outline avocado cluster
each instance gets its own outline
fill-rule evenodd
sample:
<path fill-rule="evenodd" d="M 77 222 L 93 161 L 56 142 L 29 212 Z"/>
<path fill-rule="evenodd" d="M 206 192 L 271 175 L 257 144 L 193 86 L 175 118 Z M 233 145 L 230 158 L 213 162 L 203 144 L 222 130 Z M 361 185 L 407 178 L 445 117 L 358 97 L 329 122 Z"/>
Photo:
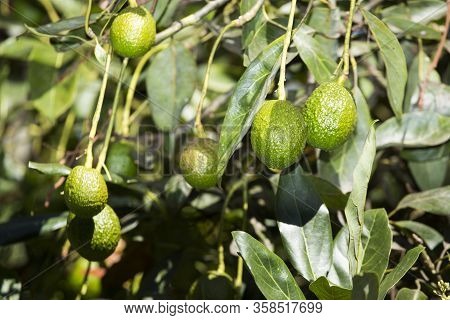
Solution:
<path fill-rule="evenodd" d="M 84 258 L 91 261 L 99 261 L 103 260 L 113 253 L 118 244 L 120 237 L 121 229 L 119 220 L 113 209 L 107 205 L 108 195 L 108 191 L 106 183 L 103 177 L 99 171 L 95 169 L 82 166 L 76 166 L 71 171 L 65 182 L 64 193 L 65 201 L 70 211 L 67 223 L 67 232 L 68 238 L 73 248 Z"/>
<path fill-rule="evenodd" d="M 342 145 L 350 136 L 354 130 L 357 119 L 356 105 L 351 94 L 340 82 L 330 81 L 322 84 L 312 92 L 305 105 L 302 109 L 295 108 L 290 102 L 270 100 L 264 102 L 254 119 L 251 131 L 251 143 L 257 157 L 271 170 L 278 172 L 288 167 L 299 159 L 306 142 L 312 146 L 326 151 L 330 151 Z"/>

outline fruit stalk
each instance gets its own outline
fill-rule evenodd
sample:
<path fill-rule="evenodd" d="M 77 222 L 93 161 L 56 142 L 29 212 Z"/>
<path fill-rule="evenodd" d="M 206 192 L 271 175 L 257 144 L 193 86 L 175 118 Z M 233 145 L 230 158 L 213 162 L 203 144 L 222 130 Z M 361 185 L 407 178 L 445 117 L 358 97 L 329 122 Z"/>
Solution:
<path fill-rule="evenodd" d="M 246 231 L 247 227 L 247 223 L 248 203 L 248 181 L 245 181 L 243 187 L 243 202 L 242 206 L 243 210 L 243 220 L 241 228 L 242 231 Z M 238 258 L 236 274 L 236 279 L 235 277 L 234 285 L 236 289 L 240 289 L 242 287 L 242 283 L 244 264 L 243 258 L 239 256 Z"/>
<path fill-rule="evenodd" d="M 91 129 L 89 135 L 89 140 L 88 145 L 86 151 L 86 159 L 85 166 L 92 169 L 93 161 L 93 146 L 95 138 L 100 117 L 105 94 L 108 80 L 110 64 L 111 64 L 111 58 L 112 56 L 111 49 L 109 49 L 107 56 L 104 74 L 101 87 L 99 96 L 94 115 L 92 120 L 92 124 Z"/>
<path fill-rule="evenodd" d="M 351 0 L 350 3 L 349 15 L 346 28 L 346 32 L 344 44 L 343 59 L 344 66 L 343 69 L 343 76 L 338 80 L 342 83 L 348 77 L 350 68 L 350 46 L 351 34 L 353 19 L 355 8 L 356 0 Z"/>
<path fill-rule="evenodd" d="M 111 117 L 108 125 L 107 132 L 105 138 L 104 144 L 101 151 L 96 169 L 100 171 L 104 164 L 108 150 L 113 128 L 114 126 L 116 113 L 119 100 L 120 93 L 122 85 L 123 77 L 124 72 L 128 63 L 129 58 L 125 58 L 122 63 L 122 66 L 120 72 L 116 89 L 111 113 Z"/>
<path fill-rule="evenodd" d="M 284 44 L 281 60 L 280 73 L 279 81 L 278 86 L 278 92 L 279 100 L 286 100 L 286 93 L 284 83 L 285 83 L 286 71 L 287 54 L 291 41 L 293 24 L 296 6 L 296 0 L 291 0 L 291 7 L 289 17 L 287 30 L 285 35 Z"/>
<path fill-rule="evenodd" d="M 92 0 L 88 0 L 88 4 L 87 9 L 85 15 L 85 21 L 84 26 L 86 35 L 88 35 L 91 39 L 92 37 L 92 33 L 93 33 L 89 26 L 90 18 L 92 7 Z"/>
<path fill-rule="evenodd" d="M 131 106 L 138 80 L 143 69 L 143 68 L 147 62 L 154 54 L 167 48 L 169 44 L 165 43 L 154 47 L 147 52 L 141 59 L 136 67 L 129 85 L 126 98 L 123 115 L 121 132 L 123 136 L 127 137 L 129 134 Z"/>
<path fill-rule="evenodd" d="M 130 7 L 138 7 L 138 5 L 136 1 L 137 0 L 128 0 Z"/>
<path fill-rule="evenodd" d="M 76 300 L 80 300 L 86 295 L 88 287 L 88 280 L 91 268 L 91 261 L 89 261 L 84 275 L 82 284 L 80 288 L 80 290 L 76 298 Z"/>

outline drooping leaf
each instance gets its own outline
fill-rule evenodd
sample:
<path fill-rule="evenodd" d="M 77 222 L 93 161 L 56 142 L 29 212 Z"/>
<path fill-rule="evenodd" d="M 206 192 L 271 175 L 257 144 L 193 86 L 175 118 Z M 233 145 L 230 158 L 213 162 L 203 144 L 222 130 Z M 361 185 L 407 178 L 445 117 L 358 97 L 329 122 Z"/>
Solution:
<path fill-rule="evenodd" d="M 28 167 L 37 171 L 43 174 L 50 175 L 55 175 L 66 176 L 70 174 L 71 169 L 68 167 L 64 165 L 56 163 L 46 163 L 29 162 Z"/>
<path fill-rule="evenodd" d="M 343 227 L 338 233 L 334 239 L 333 250 L 333 257 L 331 266 L 327 277 L 329 281 L 343 288 L 350 290 L 352 287 L 352 276 L 350 270 L 348 255 L 349 245 L 349 235 L 347 227 Z"/>
<path fill-rule="evenodd" d="M 364 254 L 362 243 L 362 235 L 364 223 L 364 211 L 367 193 L 368 185 L 371 175 L 373 162 L 375 157 L 376 149 L 375 130 L 373 125 L 372 125 L 366 140 L 365 144 L 353 173 L 353 189 L 351 193 L 345 209 L 345 216 L 347 221 L 349 233 L 349 255 L 348 253 L 351 274 L 354 275 L 360 272 Z"/>
<path fill-rule="evenodd" d="M 372 209 L 374 210 L 369 210 L 364 213 L 364 228 L 362 236 L 364 255 L 361 271 L 365 273 L 372 273 L 376 275 L 378 279 L 382 279 L 388 265 L 389 258 L 392 242 L 392 236 L 386 211 L 383 209 Z"/>
<path fill-rule="evenodd" d="M 421 223 L 414 221 L 404 220 L 406 221 L 395 221 L 395 225 L 399 227 L 410 231 L 416 234 L 423 239 L 426 245 L 432 250 L 444 240 L 443 236 L 437 231 L 433 228 Z"/>
<path fill-rule="evenodd" d="M 296 47 L 302 60 L 307 66 L 309 71 L 313 74 L 315 79 L 320 83 L 330 80 L 337 66 L 336 62 L 312 35 L 313 30 L 306 26 L 302 26 L 294 35 L 293 40 Z"/>
<path fill-rule="evenodd" d="M 379 283 L 378 276 L 373 273 L 365 273 L 361 275 L 355 275 L 353 278 L 353 287 L 351 295 L 351 300 L 377 300 L 379 292 Z"/>
<path fill-rule="evenodd" d="M 332 285 L 326 278 L 322 276 L 313 282 L 309 285 L 309 289 L 321 300 L 350 300 L 352 292 L 347 289 Z"/>
<path fill-rule="evenodd" d="M 357 107 L 358 119 L 355 131 L 351 137 L 339 148 L 330 152 L 321 152 L 319 161 L 318 162 L 320 178 L 321 177 L 333 183 L 340 188 L 343 193 L 351 192 L 353 184 L 353 170 L 362 151 L 372 120 L 370 113 L 369 107 L 361 91 L 357 86 L 353 90 L 353 95 Z"/>
<path fill-rule="evenodd" d="M 387 87 L 388 98 L 393 111 L 397 118 L 401 116 L 406 83 L 407 81 L 407 67 L 404 53 L 397 38 L 381 20 L 368 11 L 362 9 L 362 13 L 377 44 L 380 50 L 382 58 L 386 67 Z"/>
<path fill-rule="evenodd" d="M 404 147 L 426 147 L 439 145 L 450 139 L 450 118 L 431 111 L 419 111 L 408 113 L 403 115 L 399 121 L 395 118 L 391 118 L 382 123 L 377 129 L 377 148 L 385 148 L 393 146 Z"/>
<path fill-rule="evenodd" d="M 278 185 L 278 189 L 276 195 L 276 213 L 278 225 L 284 246 L 294 267 L 303 277 L 309 281 L 316 281 L 320 276 L 325 276 L 331 263 L 332 253 L 332 235 L 330 219 L 328 210 L 319 196 L 311 182 L 302 173 L 301 167 L 297 166 L 295 170 L 281 176 Z"/>
<path fill-rule="evenodd" d="M 450 201 L 450 186 L 445 186 L 445 187 L 424 191 L 424 192 L 409 194 L 404 197 L 396 207 L 395 211 L 406 208 L 411 208 L 439 215 L 450 215 L 450 209 L 449 205 Z"/>
<path fill-rule="evenodd" d="M 414 265 L 422 251 L 425 249 L 420 245 L 416 247 L 406 252 L 406 253 L 399 262 L 396 266 L 390 273 L 385 276 L 381 283 L 378 298 L 383 300 L 385 296 L 392 287 L 395 286 L 411 268 Z"/>
<path fill-rule="evenodd" d="M 267 299 L 272 300 L 304 300 L 305 298 L 302 292 L 296 283 L 294 278 L 285 264 L 280 257 L 270 251 L 262 244 L 246 233 L 241 231 L 236 231 L 231 234 L 239 247 L 239 252 L 253 276 L 258 287 Z"/>
<path fill-rule="evenodd" d="M 230 99 L 225 117 L 222 126 L 219 143 L 218 156 L 219 161 L 217 170 L 220 177 L 223 173 L 229 159 L 237 148 L 242 138 L 248 131 L 252 123 L 253 119 L 263 102 L 269 90 L 270 85 L 275 75 L 279 68 L 280 58 L 283 45 L 283 36 L 272 43 L 250 64 L 239 80 Z"/>
<path fill-rule="evenodd" d="M 450 141 L 446 143 L 435 147 L 424 148 L 408 149 L 402 150 L 400 154 L 402 158 L 409 161 L 418 162 L 427 162 L 433 160 L 438 160 L 444 158 L 450 157 Z"/>
<path fill-rule="evenodd" d="M 397 294 L 396 299 L 397 300 L 427 300 L 428 298 L 425 293 L 418 289 L 401 288 Z"/>
<path fill-rule="evenodd" d="M 146 83 L 147 93 L 152 111 L 152 116 L 156 125 L 160 130 L 169 131 L 175 128 L 179 123 L 179 119 L 183 108 L 190 100 L 195 90 L 197 77 L 196 78 L 197 70 L 196 64 L 191 52 L 179 43 L 170 46 L 156 55 L 151 63 L 146 75 Z"/>
<path fill-rule="evenodd" d="M 428 190 L 441 187 L 445 181 L 446 175 L 448 169 L 449 157 L 445 157 L 439 159 L 419 162 L 411 161 L 408 162 L 408 166 L 414 179 L 421 190 Z"/>

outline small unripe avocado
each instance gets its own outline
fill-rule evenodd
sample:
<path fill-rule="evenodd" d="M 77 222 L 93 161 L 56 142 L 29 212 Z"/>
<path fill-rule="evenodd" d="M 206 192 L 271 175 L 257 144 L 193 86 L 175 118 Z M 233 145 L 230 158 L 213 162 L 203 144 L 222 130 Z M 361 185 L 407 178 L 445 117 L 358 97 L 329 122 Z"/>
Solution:
<path fill-rule="evenodd" d="M 288 101 L 274 100 L 269 100 L 264 103 L 254 119 L 251 131 L 251 141 L 252 147 L 259 159 L 269 168 L 274 171 L 281 171 L 297 161 L 301 154 L 305 145 L 307 132 L 306 125 L 300 110 L 296 108 Z"/>
<path fill-rule="evenodd" d="M 141 7 L 129 7 L 122 11 L 113 21 L 110 31 L 110 38 L 112 47 L 117 54 L 123 57 L 136 58 L 145 54 L 153 45 L 155 41 L 156 31 L 156 24 L 154 18 L 145 7 L 139 6 Z"/>
<path fill-rule="evenodd" d="M 213 140 L 203 138 L 205 139 L 198 139 L 186 145 L 180 156 L 180 168 L 185 179 L 192 187 L 199 189 L 206 189 L 215 186 L 218 180 L 217 171 L 217 165 L 218 161 L 217 156 L 217 143 Z"/>
<path fill-rule="evenodd" d="M 136 176 L 137 172 L 137 166 L 134 159 L 134 149 L 132 145 L 126 142 L 117 142 L 110 145 L 107 156 L 106 161 L 106 165 L 109 171 L 110 172 L 122 177 L 132 177 Z"/>
<path fill-rule="evenodd" d="M 312 146 L 327 151 L 333 150 L 343 144 L 350 136 L 354 130 L 357 119 L 357 112 L 354 100 L 350 92 L 342 85 L 335 81 L 331 81 L 322 84 L 312 92 L 305 105 L 302 111 L 308 127 L 308 135 L 307 142 Z"/>
<path fill-rule="evenodd" d="M 116 248 L 120 239 L 121 232 L 121 228 L 119 220 L 113 209 L 108 205 L 106 205 L 103 210 L 92 218 L 83 218 L 76 216 L 72 213 L 69 214 L 67 225 L 67 235 L 73 249 L 75 249 L 81 256 L 90 261 L 102 261 L 112 254 Z"/>
<path fill-rule="evenodd" d="M 92 168 L 88 168 L 83 166 L 76 166 L 71 171 L 65 182 L 64 195 L 65 201 L 70 211 L 79 216 L 87 218 L 98 214 L 106 205 L 108 198 L 108 191 L 106 183 L 100 172 Z"/>

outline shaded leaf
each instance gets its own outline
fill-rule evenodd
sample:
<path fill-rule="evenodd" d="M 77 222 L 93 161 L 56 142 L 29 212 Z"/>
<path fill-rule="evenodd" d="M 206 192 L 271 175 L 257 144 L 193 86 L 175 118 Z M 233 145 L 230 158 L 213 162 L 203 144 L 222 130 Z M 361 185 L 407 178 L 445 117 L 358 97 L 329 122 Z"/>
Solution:
<path fill-rule="evenodd" d="M 377 275 L 373 273 L 365 273 L 361 275 L 355 275 L 353 278 L 353 288 L 351 298 L 353 300 L 377 300 L 379 292 L 379 281 Z"/>
<path fill-rule="evenodd" d="M 312 175 L 304 175 L 314 187 L 315 191 L 317 192 L 327 208 L 338 210 L 340 209 L 342 210 L 344 209 L 348 199 L 348 195 L 343 194 L 341 190 L 334 185 L 328 181 L 319 177 Z"/>
<path fill-rule="evenodd" d="M 46 163 L 29 162 L 28 167 L 46 175 L 55 175 L 66 176 L 70 174 L 71 168 L 68 167 L 64 165 L 56 163 Z"/>
<path fill-rule="evenodd" d="M 319 175 L 323 178 L 333 183 L 340 188 L 343 193 L 351 192 L 353 184 L 353 170 L 363 149 L 364 145 L 372 120 L 370 113 L 369 107 L 361 91 L 358 87 L 354 87 L 353 94 L 357 107 L 358 119 L 356 129 L 350 138 L 340 147 L 330 152 L 321 152 L 319 162 L 318 160 L 319 171 Z"/>
<path fill-rule="evenodd" d="M 52 35 L 59 35 L 63 32 L 79 29 L 84 27 L 85 19 L 83 15 L 78 17 L 70 18 L 68 19 L 60 20 L 56 22 L 40 26 L 34 29 L 38 32 L 43 34 Z M 97 22 L 101 17 L 100 13 L 90 15 L 89 23 L 91 24 Z"/>
<path fill-rule="evenodd" d="M 389 225 L 388 217 L 385 209 L 372 209 L 374 210 L 369 210 L 364 213 L 364 228 L 362 236 L 364 255 L 361 271 L 367 274 L 374 273 L 377 277 L 377 279 L 382 279 L 388 265 L 389 257 L 392 244 L 392 234 Z"/>
<path fill-rule="evenodd" d="M 352 289 L 352 277 L 350 271 L 348 256 L 349 244 L 349 235 L 347 227 L 343 227 L 338 233 L 334 239 L 333 250 L 333 255 L 332 264 L 329 271 L 328 276 L 329 281 L 336 284 L 341 287 L 348 289 Z"/>
<path fill-rule="evenodd" d="M 395 286 L 397 282 L 401 280 L 405 274 L 409 271 L 412 266 L 414 265 L 422 251 L 425 249 L 420 245 L 408 251 L 402 258 L 397 265 L 389 274 L 385 276 L 380 285 L 379 295 L 378 298 L 383 300 L 385 296 L 390 289 Z"/>
<path fill-rule="evenodd" d="M 444 158 L 450 157 L 450 142 L 446 143 L 436 147 L 409 149 L 402 150 L 400 154 L 403 159 L 415 162 L 427 162 L 431 160 L 438 160 Z"/>
<path fill-rule="evenodd" d="M 270 251 L 262 244 L 246 233 L 241 231 L 234 231 L 232 235 L 238 246 L 240 254 L 244 260 L 255 280 L 258 287 L 267 299 L 272 300 L 304 300 L 305 298 L 302 292 L 296 283 L 294 278 L 285 264 L 278 256 Z"/>
<path fill-rule="evenodd" d="M 396 299 L 397 300 L 426 300 L 429 298 L 423 292 L 418 289 L 401 288 L 397 294 Z"/>
<path fill-rule="evenodd" d="M 397 38 L 381 20 L 371 13 L 362 9 L 362 12 L 372 34 L 376 41 L 381 53 L 382 58 L 386 67 L 387 87 L 388 98 L 393 111 L 397 118 L 401 116 L 406 83 L 407 81 L 407 68 L 405 56 Z"/>
<path fill-rule="evenodd" d="M 440 159 L 420 162 L 408 161 L 408 167 L 410 170 L 414 179 L 421 190 L 427 190 L 441 187 L 445 181 L 447 169 L 448 169 L 449 157 L 441 158 Z"/>
<path fill-rule="evenodd" d="M 433 228 L 421 223 L 414 221 L 404 220 L 406 221 L 395 221 L 394 224 L 399 227 L 410 231 L 416 234 L 423 239 L 426 245 L 432 250 L 444 240 L 443 236 L 437 231 Z"/>
<path fill-rule="evenodd" d="M 385 148 L 393 146 L 414 147 L 426 147 L 439 145 L 447 141 L 450 137 L 450 118 L 434 112 L 425 111 L 419 112 L 415 112 L 407 113 L 402 116 L 400 120 L 393 118 L 388 119 L 377 128 L 377 148 Z"/>
<path fill-rule="evenodd" d="M 294 267 L 303 277 L 309 281 L 313 281 L 317 279 L 321 276 L 325 276 L 331 263 L 332 253 L 332 235 L 330 219 L 328 210 L 320 198 L 311 182 L 302 173 L 301 167 L 297 166 L 295 170 L 281 176 L 278 185 L 275 204 L 278 225 L 284 246 Z"/>
<path fill-rule="evenodd" d="M 195 61 L 190 51 L 185 48 L 182 44 L 175 44 L 160 52 L 156 55 L 151 63 L 146 75 L 146 83 L 147 93 L 152 111 L 152 116 L 157 127 L 162 130 L 168 131 L 174 129 L 179 123 L 179 119 L 183 108 L 190 100 L 196 87 L 197 73 Z"/>
<path fill-rule="evenodd" d="M 324 277 L 320 277 L 309 285 L 309 289 L 321 300 L 350 300 L 352 294 L 351 290 L 345 289 L 338 286 L 331 285 L 328 280 Z"/>
<path fill-rule="evenodd" d="M 411 208 L 439 215 L 450 215 L 450 209 L 449 205 L 450 201 L 450 186 L 446 186 L 444 187 L 425 191 L 419 193 L 409 194 L 403 198 L 397 206 L 395 211 L 406 208 Z"/>
<path fill-rule="evenodd" d="M 363 258 L 362 235 L 364 223 L 364 211 L 367 193 L 368 185 L 370 178 L 376 151 L 375 144 L 376 144 L 374 127 L 372 124 L 363 149 L 353 173 L 353 189 L 351 193 L 345 209 L 345 216 L 347 221 L 349 233 L 349 257 L 350 269 L 352 276 L 360 272 Z"/>
<path fill-rule="evenodd" d="M 302 60 L 307 65 L 308 69 L 314 76 L 317 82 L 321 83 L 330 80 L 337 66 L 336 62 L 329 54 L 312 35 L 313 30 L 306 26 L 302 26 L 294 35 L 293 40 L 296 47 Z"/>
<path fill-rule="evenodd" d="M 249 129 L 253 121 L 255 115 L 261 106 L 269 90 L 272 81 L 279 68 L 281 54 L 283 46 L 283 36 L 272 43 L 251 63 L 239 80 L 230 99 L 225 117 L 222 126 L 219 143 L 218 154 L 218 173 L 220 177 L 223 174 L 229 159 L 238 147 L 243 137 Z"/>

